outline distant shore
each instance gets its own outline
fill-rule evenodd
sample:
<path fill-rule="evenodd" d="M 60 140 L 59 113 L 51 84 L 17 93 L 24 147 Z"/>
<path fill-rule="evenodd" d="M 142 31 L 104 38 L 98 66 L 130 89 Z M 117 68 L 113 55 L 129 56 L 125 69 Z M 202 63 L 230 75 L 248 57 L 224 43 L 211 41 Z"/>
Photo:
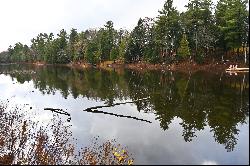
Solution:
<path fill-rule="evenodd" d="M 226 70 L 230 65 L 238 65 L 238 67 L 248 67 L 248 65 L 241 62 L 218 62 L 210 63 L 198 64 L 194 62 L 186 61 L 170 64 L 158 64 L 160 63 L 154 64 L 144 62 L 130 63 L 115 63 L 112 61 L 107 61 L 106 62 L 102 62 L 102 63 L 97 65 L 93 65 L 85 63 L 80 63 L 76 64 L 74 63 L 70 64 L 66 64 L 66 66 L 70 67 L 83 69 L 90 68 L 97 68 L 106 70 L 119 69 L 129 69 L 142 72 L 147 71 L 172 71 L 188 73 L 190 72 L 193 73 L 199 71 L 218 72 L 222 72 Z"/>
<path fill-rule="evenodd" d="M 192 73 L 199 71 L 217 72 L 221 72 L 226 70 L 230 65 L 235 65 L 237 64 L 239 66 L 247 66 L 246 64 L 238 63 L 227 62 L 223 63 L 218 63 L 220 62 L 214 63 L 202 64 L 198 64 L 194 62 L 180 62 L 182 63 L 166 64 L 147 64 L 141 63 L 131 64 L 127 64 L 126 67 L 127 68 L 135 70 L 152 70 L 171 71 L 175 71 L 187 73 L 191 72 Z"/>
<path fill-rule="evenodd" d="M 221 63 L 223 62 L 218 62 L 202 64 L 198 64 L 194 62 L 186 61 L 178 63 L 168 64 L 153 64 L 144 62 L 130 63 L 115 63 L 112 61 L 106 61 L 99 64 L 95 65 L 94 65 L 87 63 L 82 62 L 65 64 L 49 64 L 41 62 L 37 62 L 31 63 L 27 62 L 23 63 L 17 63 L 20 64 L 31 64 L 37 66 L 45 66 L 50 65 L 61 66 L 65 66 L 73 68 L 82 69 L 96 68 L 101 69 L 107 70 L 118 69 L 129 69 L 142 72 L 145 71 L 175 71 L 187 73 L 191 72 L 192 73 L 199 71 L 217 72 L 221 72 L 226 70 L 230 65 L 238 65 L 238 67 L 248 67 L 248 65 L 241 62 L 227 62 Z M 5 64 L 0 64 L 3 65 L 7 65 Z M 11 64 L 13 63 L 9 63 L 7 64 Z"/>

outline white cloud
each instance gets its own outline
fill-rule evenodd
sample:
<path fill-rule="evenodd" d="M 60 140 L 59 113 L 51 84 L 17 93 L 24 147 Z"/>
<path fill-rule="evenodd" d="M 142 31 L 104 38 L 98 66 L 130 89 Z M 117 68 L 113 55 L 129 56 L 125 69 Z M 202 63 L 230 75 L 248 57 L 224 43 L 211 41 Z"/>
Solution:
<path fill-rule="evenodd" d="M 30 44 L 31 39 L 41 32 L 45 32 L 47 33 L 52 32 L 56 34 L 63 28 L 69 31 L 72 28 L 76 28 L 79 30 L 83 30 L 89 28 L 96 28 L 104 25 L 106 21 L 111 20 L 113 21 L 116 28 L 127 28 L 132 29 L 136 24 L 140 17 L 156 17 L 158 13 L 158 10 L 162 9 L 165 0 L 92 0 L 90 1 L 78 0 L 6 0 L 0 0 L 0 19 L 1 23 L 0 30 L 0 51 L 6 50 L 8 46 L 20 41 L 21 43 Z M 174 5 L 180 10 L 184 10 L 184 5 L 187 4 L 188 0 L 174 0 Z"/>
<path fill-rule="evenodd" d="M 219 165 L 214 161 L 205 161 L 201 164 L 204 165 Z"/>

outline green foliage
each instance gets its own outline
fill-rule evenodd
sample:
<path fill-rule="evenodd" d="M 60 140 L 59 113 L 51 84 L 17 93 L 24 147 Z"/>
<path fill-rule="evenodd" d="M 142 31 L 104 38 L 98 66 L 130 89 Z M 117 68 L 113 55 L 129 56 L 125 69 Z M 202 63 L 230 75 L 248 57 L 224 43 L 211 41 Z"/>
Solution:
<path fill-rule="evenodd" d="M 187 59 L 190 55 L 189 43 L 185 34 L 183 34 L 183 36 L 180 42 L 180 45 L 177 51 L 178 58 L 183 59 Z"/>
<path fill-rule="evenodd" d="M 145 38 L 145 47 L 143 55 L 144 55 L 143 58 L 144 60 L 151 63 L 155 63 L 159 62 L 160 58 L 160 47 L 158 43 L 157 42 L 157 34 L 156 27 L 153 21 L 155 20 L 148 18 L 146 18 L 144 19 L 145 23 L 145 27 L 146 31 Z"/>
<path fill-rule="evenodd" d="M 108 21 L 104 27 L 106 28 L 102 28 L 99 33 L 100 49 L 101 55 L 101 59 L 102 61 L 109 60 L 111 51 L 114 45 L 114 35 L 115 31 L 113 27 L 113 23 L 112 21 Z"/>
<path fill-rule="evenodd" d="M 4 51 L 0 53 L 0 63 L 10 62 L 9 56 L 9 52 L 8 51 Z"/>
<path fill-rule="evenodd" d="M 156 41 L 156 31 L 154 23 L 154 20 L 151 18 L 147 18 L 147 17 L 143 19 L 140 18 L 137 25 L 132 32 L 131 31 L 130 37 L 128 40 L 128 44 L 127 49 L 125 54 L 125 58 L 126 62 L 134 62 L 143 60 L 146 61 L 151 62 L 155 62 L 159 60 L 159 48 Z"/>
<path fill-rule="evenodd" d="M 140 18 L 137 24 L 137 25 L 131 33 L 128 45 L 128 49 L 126 53 L 125 60 L 128 62 L 135 61 L 140 61 L 143 55 L 143 49 L 145 45 L 145 41 L 144 39 L 146 31 L 143 24 L 144 22 L 145 21 Z"/>
<path fill-rule="evenodd" d="M 79 54 L 77 52 L 77 46 L 78 38 L 78 34 L 76 29 L 71 29 L 71 32 L 69 36 L 68 52 L 71 61 L 75 61 L 79 60 Z"/>
<path fill-rule="evenodd" d="M 167 0 L 164 5 L 162 10 L 160 11 L 159 12 L 159 16 L 157 17 L 156 24 L 156 36 L 157 42 L 163 51 L 164 50 L 168 55 L 170 54 L 178 48 L 178 43 L 180 39 L 182 31 L 180 19 L 180 15 L 179 13 L 173 5 L 173 0 Z M 166 55 L 161 55 L 162 57 Z"/>
<path fill-rule="evenodd" d="M 218 45 L 222 46 L 226 50 L 228 50 L 234 48 L 239 48 L 242 44 L 243 43 L 247 43 L 248 41 L 249 20 L 248 19 L 249 15 L 249 11 L 247 11 L 247 3 L 249 3 L 245 0 L 220 0 L 216 8 L 215 16 L 217 28 L 219 32 L 218 34 L 219 42 L 218 40 Z"/>
<path fill-rule="evenodd" d="M 193 55 L 194 59 L 196 58 L 197 54 L 197 49 L 201 49 L 199 50 L 203 53 L 201 54 L 207 55 L 209 49 L 214 48 L 216 41 L 215 35 L 216 31 L 215 25 L 214 22 L 214 17 L 212 13 L 212 5 L 213 5 L 211 0 L 189 0 L 189 2 L 187 6 L 187 11 L 182 15 L 185 19 L 183 23 L 185 26 L 185 31 L 187 35 L 190 46 L 191 49 L 194 50 L 195 54 Z"/>
<path fill-rule="evenodd" d="M 126 50 L 128 43 L 127 44 L 128 40 L 127 38 L 123 39 L 122 39 L 118 49 L 118 59 L 124 59 L 125 57 Z"/>
<path fill-rule="evenodd" d="M 100 53 L 101 54 L 98 46 L 96 42 L 94 41 L 93 41 L 89 43 L 86 50 L 86 60 L 92 64 L 93 64 L 97 63 L 100 57 Z"/>
<path fill-rule="evenodd" d="M 43 61 L 48 62 L 48 58 L 49 59 L 51 58 L 49 57 L 51 52 L 50 51 L 50 45 L 52 42 L 54 37 L 53 33 L 50 33 L 49 35 L 45 33 L 40 33 L 37 37 L 32 39 L 31 42 L 32 43 L 31 48 L 33 51 L 35 59 L 39 61 Z"/>
<path fill-rule="evenodd" d="M 113 47 L 111 50 L 110 55 L 110 60 L 114 60 L 117 59 L 117 58 L 119 54 L 119 49 L 117 47 Z"/>
<path fill-rule="evenodd" d="M 106 61 L 119 59 L 128 62 L 135 62 L 144 61 L 152 63 L 159 63 L 164 62 L 171 63 L 179 58 L 186 59 L 185 57 L 190 55 L 195 60 L 202 61 L 207 57 L 212 56 L 211 52 L 217 48 L 222 49 L 226 51 L 234 48 L 238 48 L 249 43 L 248 35 L 249 25 L 248 19 L 249 15 L 247 8 L 248 0 L 219 0 L 214 13 L 212 0 L 189 0 L 186 11 L 181 13 L 173 6 L 173 0 L 167 0 L 164 4 L 163 9 L 159 11 L 159 15 L 155 18 L 140 18 L 135 28 L 130 32 L 123 29 L 115 30 L 112 21 L 107 21 L 105 25 L 99 29 L 90 29 L 78 33 L 76 29 L 71 29 L 69 34 L 63 29 L 54 37 L 53 33 L 41 33 L 31 40 L 31 45 L 30 47 L 19 42 L 14 45 L 9 47 L 8 51 L 1 54 L 1 62 L 28 62 L 41 61 L 53 64 L 58 63 L 66 63 L 84 61 L 92 63 L 98 63 L 102 61 Z M 188 36 L 182 36 L 183 33 Z"/>
<path fill-rule="evenodd" d="M 15 61 L 23 62 L 27 62 L 32 60 L 32 59 L 28 57 L 31 57 L 31 52 L 28 46 L 27 45 L 23 45 L 23 44 L 19 42 L 17 43 L 16 43 L 14 47 L 10 46 L 9 45 L 8 52 L 3 52 L 4 55 L 8 57 L 4 57 L 7 62 L 17 62 Z M 5 59 L 0 60 L 2 61 Z"/>
<path fill-rule="evenodd" d="M 130 35 L 128 31 L 126 30 L 120 29 L 118 33 L 117 32 L 118 44 L 118 51 L 119 51 L 117 59 L 123 60 L 125 59 L 125 55 L 128 48 L 129 36 Z"/>

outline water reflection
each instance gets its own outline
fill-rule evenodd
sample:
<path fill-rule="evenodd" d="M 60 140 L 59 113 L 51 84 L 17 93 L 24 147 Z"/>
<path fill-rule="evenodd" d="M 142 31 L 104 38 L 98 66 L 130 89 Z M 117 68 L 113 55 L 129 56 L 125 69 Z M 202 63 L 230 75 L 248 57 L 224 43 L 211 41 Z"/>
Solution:
<path fill-rule="evenodd" d="M 249 115 L 249 76 L 245 73 L 241 73 L 236 76 L 223 73 L 218 75 L 209 73 L 200 72 L 193 74 L 187 74 L 167 72 L 166 73 L 150 72 L 140 73 L 128 70 L 120 71 L 80 70 L 63 67 L 38 67 L 16 65 L 0 66 L 0 72 L 9 75 L 13 78 L 16 78 L 18 82 L 22 84 L 26 81 L 33 81 L 36 88 L 43 94 L 54 94 L 58 91 L 67 99 L 70 94 L 75 98 L 86 97 L 91 100 L 104 101 L 107 106 L 113 106 L 116 100 L 124 101 L 132 100 L 136 105 L 138 111 L 148 113 L 154 113 L 156 118 L 160 123 L 160 127 L 164 130 L 168 130 L 175 117 L 182 120 L 179 124 L 183 127 L 182 136 L 186 142 L 190 142 L 197 136 L 197 132 L 203 130 L 207 125 L 213 134 L 215 141 L 223 145 L 227 151 L 233 151 L 237 143 L 237 136 L 239 133 L 238 125 L 246 122 Z M 148 98 L 148 100 L 139 100 L 144 98 Z"/>
<path fill-rule="evenodd" d="M 114 107 L 114 106 L 126 104 L 131 103 L 135 103 L 137 101 L 145 100 L 149 100 L 149 98 L 143 98 L 145 99 L 141 99 L 134 101 L 130 102 L 126 102 L 118 103 L 107 105 L 100 106 L 90 107 L 82 111 L 84 111 L 94 113 L 101 113 L 107 115 L 112 115 L 118 117 L 123 117 L 132 119 L 144 122 L 153 123 L 150 121 L 146 120 L 135 117 L 122 115 L 117 114 L 113 113 L 112 113 L 101 111 L 96 110 L 101 108 L 108 107 Z"/>
<path fill-rule="evenodd" d="M 150 121 L 146 120 L 135 117 L 122 115 L 117 114 L 113 113 L 112 113 L 101 111 L 95 110 L 87 109 L 83 111 L 94 113 L 101 113 L 107 115 L 112 115 L 118 117 L 124 117 L 129 119 L 133 119 L 139 121 L 150 123 L 153 123 Z"/>
<path fill-rule="evenodd" d="M 77 150 L 77 144 L 73 141 L 75 140 L 72 136 L 71 125 L 65 123 L 62 119 L 57 116 L 53 116 L 53 118 L 49 124 L 40 124 L 32 120 L 35 118 L 27 118 L 24 112 L 26 111 L 25 107 L 21 108 L 17 106 L 10 109 L 8 104 L 1 101 L 0 102 L 0 163 L 2 165 L 76 165 L 129 165 L 133 164 L 133 159 L 127 149 L 118 144 L 117 145 L 115 140 L 107 141 L 100 144 L 98 138 L 95 138 L 90 146 L 81 148 Z"/>

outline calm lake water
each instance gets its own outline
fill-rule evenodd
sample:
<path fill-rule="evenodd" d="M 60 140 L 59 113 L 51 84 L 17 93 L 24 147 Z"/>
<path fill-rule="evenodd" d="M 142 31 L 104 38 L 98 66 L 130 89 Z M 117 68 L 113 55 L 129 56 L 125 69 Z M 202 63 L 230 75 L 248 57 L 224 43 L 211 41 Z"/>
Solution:
<path fill-rule="evenodd" d="M 70 116 L 62 114 L 61 116 L 70 122 L 73 135 L 79 143 L 87 145 L 93 137 L 99 136 L 99 139 L 104 140 L 116 139 L 122 145 L 127 146 L 135 159 L 135 164 L 249 164 L 249 73 L 239 73 L 238 75 L 223 73 L 216 74 L 203 72 L 198 72 L 194 74 L 188 74 L 169 72 L 149 72 L 139 73 L 131 70 L 105 71 L 95 69 L 87 70 L 72 69 L 65 67 L 37 67 L 25 65 L 0 65 L 0 100 L 10 99 L 10 103 L 29 105 L 39 113 L 39 120 L 49 123 L 53 113 L 43 108 L 56 108 L 65 110 Z M 105 107 L 90 108 L 103 105 Z"/>

